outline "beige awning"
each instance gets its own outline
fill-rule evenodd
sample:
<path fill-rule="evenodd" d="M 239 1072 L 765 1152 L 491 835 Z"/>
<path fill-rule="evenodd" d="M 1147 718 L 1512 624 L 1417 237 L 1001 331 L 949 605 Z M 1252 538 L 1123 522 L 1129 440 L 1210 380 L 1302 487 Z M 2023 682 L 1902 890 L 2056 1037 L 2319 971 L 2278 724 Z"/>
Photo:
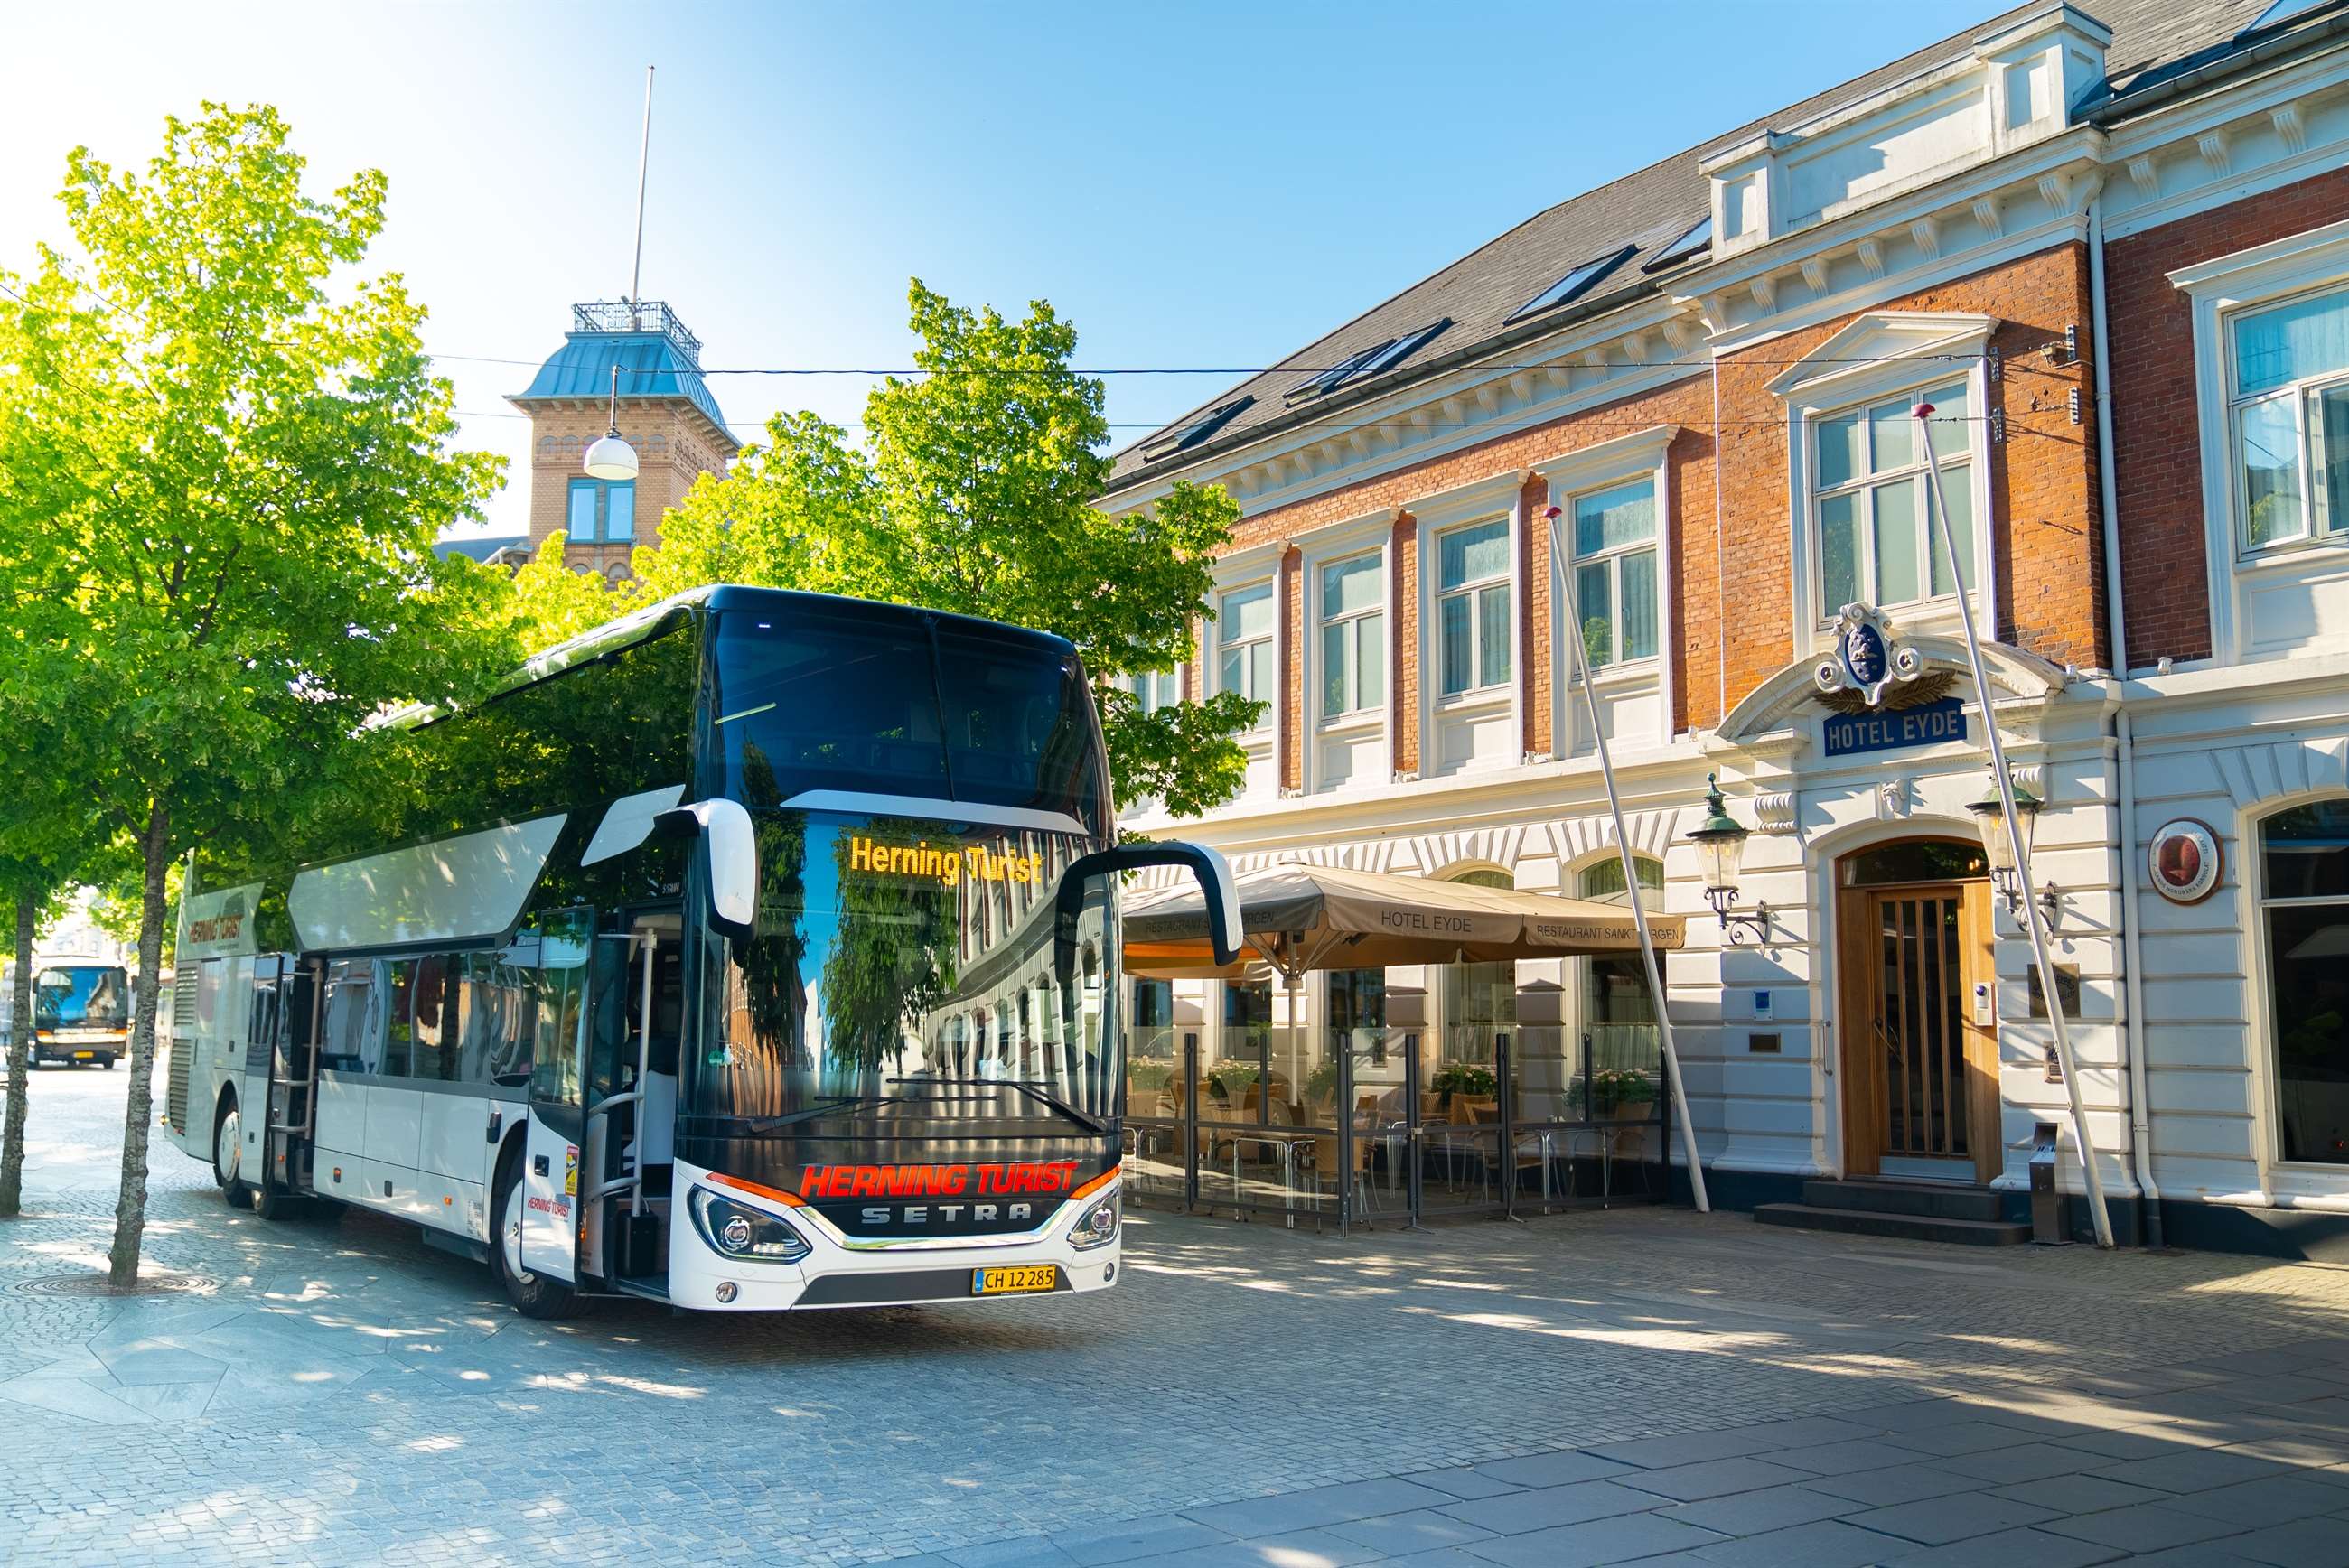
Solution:
<path fill-rule="evenodd" d="M 1264 964 L 1292 978 L 1302 971 L 1638 952 L 1640 940 L 1632 911 L 1627 906 L 1415 877 L 1384 875 L 1303 863 L 1284 863 L 1237 875 L 1242 929 L 1247 938 L 1238 965 L 1219 970 L 1208 952 L 1205 895 L 1191 884 L 1129 906 L 1124 914 L 1124 958 L 1129 972 L 1149 977 L 1238 976 L 1249 964 Z M 1651 913 L 1648 925 L 1658 950 L 1677 950 L 1684 941 L 1683 917 Z"/>

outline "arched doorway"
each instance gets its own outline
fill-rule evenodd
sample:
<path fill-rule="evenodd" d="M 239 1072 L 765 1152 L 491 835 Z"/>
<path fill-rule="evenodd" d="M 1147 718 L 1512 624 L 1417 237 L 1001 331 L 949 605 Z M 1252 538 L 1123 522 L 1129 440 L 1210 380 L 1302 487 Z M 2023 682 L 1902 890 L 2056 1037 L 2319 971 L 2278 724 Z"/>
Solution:
<path fill-rule="evenodd" d="M 1915 837 L 1871 846 L 1843 856 L 1836 864 L 1845 1174 L 1981 1184 L 1997 1173 L 2001 1154 L 1992 892 L 1981 844 L 1951 838 Z"/>

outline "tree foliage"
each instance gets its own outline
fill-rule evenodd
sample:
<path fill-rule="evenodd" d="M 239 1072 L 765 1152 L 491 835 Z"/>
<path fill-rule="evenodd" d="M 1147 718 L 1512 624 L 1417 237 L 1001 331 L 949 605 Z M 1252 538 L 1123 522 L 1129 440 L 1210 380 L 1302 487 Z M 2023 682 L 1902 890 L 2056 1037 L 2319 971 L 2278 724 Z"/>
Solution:
<path fill-rule="evenodd" d="M 23 664 L 0 675 L 0 719 L 40 710 L 71 716 L 51 760 L 85 790 L 140 860 L 140 979 L 113 1272 L 118 1286 L 135 1279 L 143 1215 L 156 993 L 168 863 L 188 845 L 249 854 L 348 798 L 365 777 L 345 739 L 388 701 L 461 696 L 513 655 L 501 578 L 433 552 L 440 530 L 477 514 L 501 472 L 494 457 L 450 451 L 451 388 L 431 374 L 418 335 L 423 315 L 396 274 L 343 284 L 383 225 L 385 179 L 370 170 L 323 196 L 305 188 L 305 169 L 275 110 L 207 104 L 196 120 L 167 119 L 163 148 L 142 172 L 114 170 L 82 148 L 69 157 L 63 200 L 77 253 L 44 247 L 31 277 L 0 279 L 0 413 L 9 441 L 0 536 L 17 539 L 29 597 L 14 610 Z"/>
<path fill-rule="evenodd" d="M 723 478 L 704 476 L 662 522 L 660 544 L 635 552 L 635 581 L 614 590 L 585 577 L 578 587 L 518 580 L 526 634 L 540 646 L 636 603 L 717 581 L 797 588 L 926 606 L 1050 630 L 1075 643 L 1094 682 L 1120 802 L 1158 798 L 1178 815 L 1196 815 L 1230 798 L 1245 779 L 1245 757 L 1233 737 L 1256 720 L 1261 706 L 1229 693 L 1144 714 L 1118 678 L 1170 669 L 1193 656 L 1192 626 L 1207 610 L 1214 552 L 1229 540 L 1238 510 L 1221 489 L 1178 483 L 1153 506 L 1113 516 L 1092 505 L 1110 477 L 1102 382 L 1071 370 L 1076 331 L 1042 301 L 1016 322 L 989 308 L 960 307 L 916 281 L 909 291 L 918 377 L 888 378 L 867 397 L 864 446 L 811 413 L 778 415 Z M 541 555 L 524 573 L 560 572 L 559 546 Z"/>

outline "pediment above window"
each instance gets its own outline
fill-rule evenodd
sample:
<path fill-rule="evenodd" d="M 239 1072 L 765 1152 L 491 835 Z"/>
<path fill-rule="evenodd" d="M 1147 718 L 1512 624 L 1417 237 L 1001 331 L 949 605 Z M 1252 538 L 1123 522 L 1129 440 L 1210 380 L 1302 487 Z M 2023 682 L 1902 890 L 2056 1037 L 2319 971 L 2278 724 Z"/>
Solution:
<path fill-rule="evenodd" d="M 1862 315 L 1816 346 L 1806 356 L 1767 383 L 1767 390 L 1785 400 L 1824 401 L 1816 394 L 1845 382 L 1879 377 L 1888 361 L 1916 360 L 1920 377 L 1935 374 L 1934 359 L 1949 356 L 1948 369 L 1953 373 L 1968 368 L 1967 361 L 1983 352 L 1991 335 L 2001 324 L 1996 316 L 1963 312 L 1872 312 Z"/>

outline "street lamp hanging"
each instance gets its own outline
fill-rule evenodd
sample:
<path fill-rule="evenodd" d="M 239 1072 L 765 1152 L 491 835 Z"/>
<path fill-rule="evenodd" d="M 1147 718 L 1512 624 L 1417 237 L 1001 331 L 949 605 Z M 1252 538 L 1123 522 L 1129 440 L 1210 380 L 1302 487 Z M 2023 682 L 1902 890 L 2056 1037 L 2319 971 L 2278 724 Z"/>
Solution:
<path fill-rule="evenodd" d="M 1992 888 L 2003 898 L 2010 913 L 2019 920 L 2023 891 L 2014 848 L 2005 829 L 1999 789 L 1994 778 L 1982 795 L 1967 805 L 1976 820 L 1986 854 Z M 2021 834 L 2023 855 L 2027 859 L 2035 841 L 2035 821 L 2044 803 L 2019 782 L 2013 784 L 2016 830 Z M 2051 926 L 2061 911 L 2060 896 L 2052 879 L 2038 897 Z"/>
<path fill-rule="evenodd" d="M 1757 940 L 1766 938 L 1770 923 L 1766 902 L 1758 903 L 1752 912 L 1737 913 L 1732 908 L 1740 899 L 1738 882 L 1744 849 L 1749 830 L 1726 812 L 1725 803 L 1717 785 L 1717 776 L 1708 775 L 1707 819 L 1687 836 L 1699 851 L 1705 881 L 1705 897 L 1732 943 L 1743 941 L 1740 931 L 1750 927 Z"/>
<path fill-rule="evenodd" d="M 616 364 L 612 368 L 608 432 L 592 443 L 585 450 L 584 467 L 586 476 L 602 480 L 634 480 L 639 473 L 638 457 L 634 448 L 622 438 L 616 428 L 616 402 L 620 367 Z"/>

